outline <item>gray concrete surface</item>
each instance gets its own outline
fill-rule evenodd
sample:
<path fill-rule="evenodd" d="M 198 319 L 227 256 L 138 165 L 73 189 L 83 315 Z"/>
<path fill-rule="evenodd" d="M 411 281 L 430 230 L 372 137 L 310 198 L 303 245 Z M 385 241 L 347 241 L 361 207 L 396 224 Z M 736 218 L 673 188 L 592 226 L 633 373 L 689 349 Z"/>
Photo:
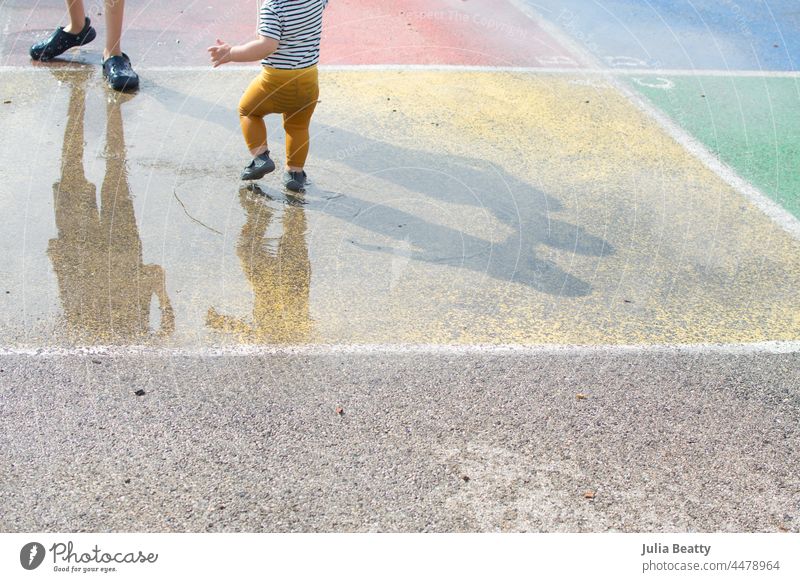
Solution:
<path fill-rule="evenodd" d="M 530 354 L 291 354 L 216 357 L 108 356 L 53 357 L 5 355 L 0 357 L 0 436 L 4 462 L 0 479 L 0 531 L 147 531 L 541 531 L 712 531 L 753 532 L 800 531 L 799 427 L 800 409 L 800 354 L 740 355 L 658 352 L 624 353 L 596 351 Z"/>

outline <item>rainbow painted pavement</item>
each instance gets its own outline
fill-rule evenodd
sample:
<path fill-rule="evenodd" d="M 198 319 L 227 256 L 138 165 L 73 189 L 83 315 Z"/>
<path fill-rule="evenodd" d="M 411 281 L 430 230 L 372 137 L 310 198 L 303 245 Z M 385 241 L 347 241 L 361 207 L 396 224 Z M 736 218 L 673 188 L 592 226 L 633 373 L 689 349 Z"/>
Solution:
<path fill-rule="evenodd" d="M 333 1 L 326 17 L 321 100 L 312 127 L 311 186 L 303 201 L 287 200 L 276 177 L 261 182 L 262 194 L 238 191 L 237 172 L 247 159 L 236 118 L 236 103 L 255 67 L 209 70 L 204 49 L 217 37 L 239 42 L 253 33 L 257 3 L 210 1 L 186 11 L 173 3 L 129 2 L 124 46 L 142 75 L 142 90 L 131 98 L 107 93 L 96 70 L 99 48 L 85 47 L 54 67 L 31 66 L 26 48 L 64 16 L 62 2 L 4 2 L 0 11 L 4 144 L 0 160 L 0 199 L 4 210 L 1 344 L 12 347 L 94 345 L 197 346 L 251 344 L 683 344 L 800 340 L 800 150 L 800 89 L 796 67 L 800 52 L 800 19 L 792 1 L 757 8 L 717 2 L 549 1 Z M 274 119 L 269 126 L 273 152 L 284 146 Z"/>
<path fill-rule="evenodd" d="M 629 0 L 330 0 L 322 51 L 321 96 L 312 124 L 308 191 L 299 198 L 284 190 L 277 172 L 246 188 L 238 178 L 249 158 L 238 126 L 237 101 L 259 66 L 210 68 L 205 50 L 218 37 L 235 43 L 253 37 L 259 0 L 128 1 L 124 47 L 142 78 L 140 92 L 125 96 L 106 89 L 98 68 L 105 25 L 97 2 L 91 12 L 99 40 L 46 67 L 29 62 L 27 48 L 63 18 L 63 0 L 0 1 L 0 211 L 0 445 L 6 462 L 0 475 L 0 531 L 21 532 L 463 532 L 800 532 L 800 343 L 799 14 L 793 1 Z M 284 137 L 277 117 L 267 124 L 274 160 L 283 164 Z M 318 562 L 349 577 L 361 559 L 338 556 Z M 259 567 L 270 574 L 280 552 L 268 546 Z M 535 542 L 524 558 L 536 565 Z"/>

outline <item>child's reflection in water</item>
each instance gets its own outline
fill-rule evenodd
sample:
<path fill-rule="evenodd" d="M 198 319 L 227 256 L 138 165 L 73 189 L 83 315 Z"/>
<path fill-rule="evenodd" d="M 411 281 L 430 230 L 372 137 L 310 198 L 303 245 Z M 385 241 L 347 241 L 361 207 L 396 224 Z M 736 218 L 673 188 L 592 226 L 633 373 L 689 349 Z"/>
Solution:
<path fill-rule="evenodd" d="M 304 208 L 298 205 L 284 205 L 282 220 L 282 232 L 275 246 L 265 237 L 276 212 L 259 199 L 257 195 L 243 190 L 240 194 L 240 201 L 248 217 L 242 229 L 237 246 L 237 253 L 243 270 L 254 293 L 253 323 L 249 323 L 241 319 L 218 313 L 213 307 L 208 310 L 207 323 L 213 329 L 237 335 L 241 341 L 252 343 L 270 343 L 281 344 L 302 342 L 308 339 L 312 326 L 309 311 L 310 264 L 305 235 L 307 226 Z"/>

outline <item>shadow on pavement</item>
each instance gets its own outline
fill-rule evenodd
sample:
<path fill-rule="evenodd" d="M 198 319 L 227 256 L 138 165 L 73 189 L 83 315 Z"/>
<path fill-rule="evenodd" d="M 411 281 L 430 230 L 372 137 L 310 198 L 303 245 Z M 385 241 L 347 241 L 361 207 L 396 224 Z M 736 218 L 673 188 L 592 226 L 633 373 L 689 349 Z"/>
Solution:
<path fill-rule="evenodd" d="M 309 209 L 320 210 L 344 221 L 384 236 L 397 239 L 403 249 L 353 241 L 354 245 L 366 250 L 407 256 L 414 260 L 466 269 L 481 273 L 498 280 L 520 283 L 550 295 L 574 297 L 588 296 L 592 290 L 590 284 L 566 272 L 551 260 L 537 257 L 537 247 L 543 245 L 580 255 L 602 257 L 612 255 L 615 251 L 611 244 L 576 225 L 553 218 L 552 214 L 562 209 L 560 201 L 485 160 L 410 149 L 368 138 L 358 133 L 312 121 L 312 178 L 314 157 L 349 165 L 358 175 L 358 183 L 340 183 L 333 198 L 323 204 L 310 202 Z M 411 213 L 356 197 L 347 189 L 358 190 L 386 188 L 387 183 L 424 196 L 426 212 L 437 207 L 438 202 L 475 206 L 492 215 L 512 230 L 513 234 L 498 245 L 458 230 L 435 224 L 418 213 Z M 170 110 L 237 131 L 236 110 L 158 85 L 154 97 Z M 276 153 L 276 160 L 280 166 L 281 155 Z"/>
<path fill-rule="evenodd" d="M 563 208 L 558 200 L 485 160 L 404 148 L 338 128 L 316 126 L 317 133 L 337 142 L 337 151 L 351 151 L 357 154 L 334 158 L 360 173 L 357 189 L 363 191 L 365 183 L 374 183 L 374 188 L 384 187 L 387 182 L 424 197 L 420 201 L 422 212 L 412 214 L 390 206 L 372 203 L 347 194 L 324 205 L 324 211 L 360 227 L 400 241 L 414 249 L 408 256 L 415 260 L 469 269 L 500 280 L 525 284 L 547 294 L 575 297 L 590 295 L 591 285 L 564 271 L 552 261 L 537 257 L 536 248 L 542 245 L 582 255 L 602 257 L 613 254 L 614 249 L 608 242 L 587 232 L 581 227 L 553 218 L 552 213 Z M 441 211 L 443 203 L 475 207 L 511 228 L 513 233 L 499 245 L 426 220 L 426 213 Z M 395 254 L 403 250 L 354 242 L 361 248 Z M 313 153 L 324 157 L 329 150 L 320 148 Z"/>

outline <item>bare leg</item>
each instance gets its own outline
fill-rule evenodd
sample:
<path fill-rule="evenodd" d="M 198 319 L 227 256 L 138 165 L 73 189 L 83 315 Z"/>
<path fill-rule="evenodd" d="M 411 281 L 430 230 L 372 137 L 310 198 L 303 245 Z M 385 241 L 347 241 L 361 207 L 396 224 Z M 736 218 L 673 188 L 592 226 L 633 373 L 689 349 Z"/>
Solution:
<path fill-rule="evenodd" d="M 105 0 L 106 32 L 106 44 L 103 55 L 103 59 L 105 60 L 112 56 L 117 56 L 122 54 L 120 45 L 122 32 L 124 11 L 124 0 Z"/>
<path fill-rule="evenodd" d="M 69 33 L 74 34 L 78 34 L 84 28 L 86 15 L 82 0 L 66 0 L 70 23 L 64 30 Z"/>

